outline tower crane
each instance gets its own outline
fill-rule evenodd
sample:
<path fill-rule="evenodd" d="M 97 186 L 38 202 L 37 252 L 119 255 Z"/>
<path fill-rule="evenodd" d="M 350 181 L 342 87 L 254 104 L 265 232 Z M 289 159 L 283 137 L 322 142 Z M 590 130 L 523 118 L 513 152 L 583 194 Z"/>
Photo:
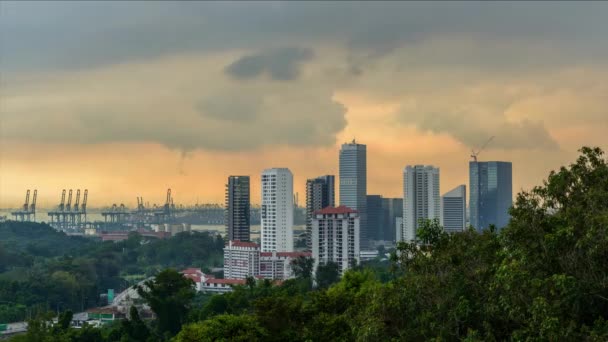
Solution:
<path fill-rule="evenodd" d="M 492 136 L 476 151 L 472 149 L 471 151 L 471 155 L 470 155 L 473 159 L 474 162 L 477 162 L 477 156 L 478 156 L 480 152 L 482 152 L 487 145 L 494 139 L 494 136 Z"/>

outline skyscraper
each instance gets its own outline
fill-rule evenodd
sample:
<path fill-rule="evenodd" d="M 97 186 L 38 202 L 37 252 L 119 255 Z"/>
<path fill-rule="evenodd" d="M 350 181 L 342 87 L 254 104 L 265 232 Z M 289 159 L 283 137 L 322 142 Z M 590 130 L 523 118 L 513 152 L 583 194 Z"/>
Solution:
<path fill-rule="evenodd" d="M 425 219 L 440 219 L 439 169 L 432 166 L 417 165 L 415 166 L 406 166 L 403 175 L 404 200 L 403 219 L 403 234 L 400 235 L 404 241 L 416 241 L 416 232 L 420 220 Z"/>
<path fill-rule="evenodd" d="M 512 203 L 512 164 L 509 162 L 493 161 L 483 162 L 471 161 L 469 164 L 470 188 L 470 224 L 478 230 L 488 228 L 491 224 L 495 225 L 499 229 L 504 227 L 508 224 L 510 217 L 508 211 Z"/>
<path fill-rule="evenodd" d="M 293 252 L 293 214 L 294 210 L 293 199 L 293 176 L 289 169 L 285 168 L 274 168 L 264 170 L 261 177 L 262 195 L 261 218 L 261 248 L 262 252 Z"/>
<path fill-rule="evenodd" d="M 311 235 L 312 231 L 312 221 L 315 211 L 322 209 L 329 206 L 335 206 L 335 176 L 331 175 L 326 175 L 312 179 L 308 179 L 306 185 L 306 219 L 307 249 L 311 251 L 312 245 Z"/>
<path fill-rule="evenodd" d="M 342 145 L 339 156 L 340 198 L 340 205 L 349 207 L 358 211 L 360 220 L 360 244 L 361 248 L 369 248 L 369 243 L 367 221 L 367 206 L 366 202 L 367 188 L 366 165 L 366 145 L 358 144 L 353 139 L 352 143 L 346 143 Z"/>
<path fill-rule="evenodd" d="M 396 219 L 402 217 L 403 213 L 403 198 L 383 198 L 382 200 L 383 216 L 383 228 L 382 235 L 380 240 L 389 241 L 395 241 L 396 233 Z"/>
<path fill-rule="evenodd" d="M 368 239 L 373 240 L 382 240 L 383 235 L 384 215 L 383 209 L 382 205 L 383 199 L 381 195 L 367 195 L 367 219 L 368 235 Z"/>
<path fill-rule="evenodd" d="M 442 197 L 442 215 L 441 222 L 446 232 L 450 233 L 461 232 L 466 228 L 466 185 L 460 185 L 446 193 Z"/>
<path fill-rule="evenodd" d="M 229 176 L 226 187 L 225 202 L 226 209 L 225 214 L 225 223 L 229 241 L 237 240 L 240 241 L 250 241 L 250 176 Z"/>

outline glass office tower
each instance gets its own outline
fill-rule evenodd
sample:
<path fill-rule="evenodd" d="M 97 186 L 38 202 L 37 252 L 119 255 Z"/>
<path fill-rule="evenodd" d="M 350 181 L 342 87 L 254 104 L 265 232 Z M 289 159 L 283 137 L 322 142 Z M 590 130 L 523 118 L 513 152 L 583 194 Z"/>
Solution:
<path fill-rule="evenodd" d="M 366 145 L 356 143 L 353 139 L 352 143 L 347 143 L 342 145 L 339 156 L 339 173 L 340 205 L 342 205 L 358 211 L 360 220 L 360 245 L 362 249 L 369 247 L 369 237 L 367 223 L 367 196 L 366 161 Z"/>
<path fill-rule="evenodd" d="M 508 162 L 495 161 L 481 162 L 471 161 L 469 165 L 470 177 L 470 223 L 475 229 L 480 230 L 488 228 L 491 224 L 495 225 L 499 229 L 504 227 L 508 224 L 510 217 L 508 211 L 512 204 L 512 164 Z"/>

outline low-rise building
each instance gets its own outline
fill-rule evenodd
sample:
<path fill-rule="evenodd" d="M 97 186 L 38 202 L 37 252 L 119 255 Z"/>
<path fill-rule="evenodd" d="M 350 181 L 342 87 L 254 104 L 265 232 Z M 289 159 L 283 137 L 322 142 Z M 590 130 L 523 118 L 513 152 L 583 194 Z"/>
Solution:
<path fill-rule="evenodd" d="M 232 287 L 236 285 L 245 285 L 247 280 L 241 279 L 219 279 L 210 277 L 206 278 L 202 281 L 201 288 L 201 292 L 212 293 L 224 293 L 233 291 Z"/>
<path fill-rule="evenodd" d="M 291 262 L 298 257 L 311 257 L 313 253 L 307 252 L 260 252 L 260 259 L 259 274 L 262 278 L 276 280 L 282 280 L 289 279 L 294 277 L 293 271 L 291 266 Z"/>
<path fill-rule="evenodd" d="M 196 291 L 202 291 L 202 280 L 207 276 L 198 268 L 189 268 L 180 272 L 183 276 L 194 281 L 195 285 Z"/>

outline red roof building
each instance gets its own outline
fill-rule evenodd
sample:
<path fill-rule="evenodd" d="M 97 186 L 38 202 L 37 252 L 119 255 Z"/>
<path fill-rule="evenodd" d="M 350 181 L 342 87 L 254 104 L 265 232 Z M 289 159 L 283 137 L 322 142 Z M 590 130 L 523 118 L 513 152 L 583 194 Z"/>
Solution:
<path fill-rule="evenodd" d="M 320 210 L 315 211 L 314 214 L 317 215 L 324 215 L 341 214 L 345 214 L 358 213 L 358 211 L 342 205 L 341 206 L 335 207 L 329 206 Z"/>

